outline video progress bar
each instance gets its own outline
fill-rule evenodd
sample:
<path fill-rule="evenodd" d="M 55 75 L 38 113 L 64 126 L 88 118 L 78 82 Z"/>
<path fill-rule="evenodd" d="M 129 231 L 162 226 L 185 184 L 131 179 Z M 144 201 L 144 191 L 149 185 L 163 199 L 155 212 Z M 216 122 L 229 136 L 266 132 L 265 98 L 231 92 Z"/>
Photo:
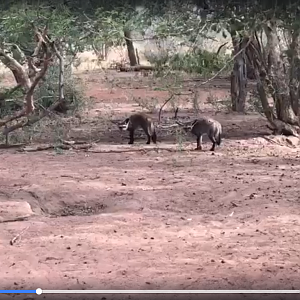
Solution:
<path fill-rule="evenodd" d="M 40 287 L 35 290 L 0 290 L 0 294 L 3 293 L 7 294 L 14 293 L 39 294 L 37 295 L 46 294 L 300 294 L 300 290 L 42 290 Z"/>

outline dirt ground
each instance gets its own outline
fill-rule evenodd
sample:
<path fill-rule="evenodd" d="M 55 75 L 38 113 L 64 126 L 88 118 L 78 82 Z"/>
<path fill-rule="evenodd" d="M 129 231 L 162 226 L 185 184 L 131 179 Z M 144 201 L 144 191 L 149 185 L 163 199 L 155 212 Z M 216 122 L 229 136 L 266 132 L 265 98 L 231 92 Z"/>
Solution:
<path fill-rule="evenodd" d="M 189 135 L 184 136 L 176 131 L 158 129 L 158 145 L 145 145 L 145 138 L 141 132 L 134 145 L 128 145 L 128 134 L 120 132 L 108 119 L 121 119 L 130 113 L 143 109 L 131 98 L 156 99 L 158 105 L 167 99 L 167 93 L 154 88 L 151 78 L 135 77 L 129 74 L 109 75 L 117 78 L 115 82 L 103 83 L 103 76 L 94 70 L 81 76 L 86 83 L 86 94 L 94 100 L 78 126 L 73 128 L 69 139 L 92 139 L 97 142 L 88 150 L 44 151 L 31 153 L 21 152 L 16 149 L 1 149 L 0 230 L 1 234 L 0 251 L 2 289 L 132 289 L 299 289 L 300 254 L 299 180 L 300 176 L 299 149 L 294 141 L 270 137 L 264 118 L 258 114 L 239 115 L 225 112 L 207 103 L 207 98 L 224 99 L 229 95 L 229 79 L 219 79 L 201 87 L 198 100 L 201 113 L 213 117 L 222 123 L 224 132 L 223 142 L 214 154 L 209 151 L 210 144 L 205 138 L 205 152 L 193 151 L 196 139 Z M 190 96 L 186 96 L 186 107 L 180 107 L 178 118 L 193 117 Z M 169 122 L 173 112 L 163 111 L 163 122 Z M 150 296 L 123 295 L 124 299 L 150 298 Z M 197 299 L 195 295 L 175 297 L 175 299 Z M 100 295 L 98 299 L 117 299 L 112 295 Z M 236 299 L 251 299 L 250 295 L 236 295 Z M 199 83 L 186 81 L 186 88 Z M 91 299 L 96 297 L 81 296 L 80 299 Z M 33 299 L 21 295 L 19 299 Z M 272 296 L 261 295 L 265 300 Z M 278 300 L 288 297 L 278 295 Z M 66 295 L 67 300 L 75 297 Z M 157 108 L 153 115 L 157 118 Z"/>

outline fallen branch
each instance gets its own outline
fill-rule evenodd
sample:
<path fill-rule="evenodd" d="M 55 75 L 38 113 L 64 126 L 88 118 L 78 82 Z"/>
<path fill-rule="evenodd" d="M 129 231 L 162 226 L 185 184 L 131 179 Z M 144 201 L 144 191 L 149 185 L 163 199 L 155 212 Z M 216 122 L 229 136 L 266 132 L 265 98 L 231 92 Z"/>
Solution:
<path fill-rule="evenodd" d="M 27 146 L 19 150 L 21 152 L 36 152 L 49 150 L 53 149 L 72 150 L 84 150 L 88 149 L 92 147 L 92 144 L 80 144 L 76 145 L 74 144 L 72 145 L 64 143 L 63 144 L 59 144 L 55 145 L 50 144 L 34 146 Z"/>
<path fill-rule="evenodd" d="M 142 65 L 137 65 L 135 66 L 127 66 L 129 67 L 123 66 L 119 66 L 119 71 L 122 72 L 129 72 L 133 71 L 138 72 L 144 70 L 153 71 L 156 69 L 152 66 Z"/>
<path fill-rule="evenodd" d="M 23 234 L 29 229 L 30 225 L 25 228 L 18 234 L 12 239 L 10 241 L 10 245 L 14 245 L 15 242 L 16 244 L 16 241 L 20 239 Z"/>
<path fill-rule="evenodd" d="M 16 113 L 12 116 L 7 118 L 8 119 L 2 120 L 0 120 L 0 127 L 1 127 L 7 124 L 7 123 L 20 118 L 26 115 L 26 111 L 24 110 L 22 110 Z M 5 135 L 4 131 L 3 134 Z"/>
<path fill-rule="evenodd" d="M 66 145 L 82 145 L 86 144 L 86 141 L 69 141 L 60 139 L 61 142 Z"/>
<path fill-rule="evenodd" d="M 291 136 L 299 137 L 299 133 L 297 132 L 297 128 L 280 120 L 276 119 L 274 120 L 273 121 L 273 129 L 271 126 L 267 125 L 265 126 L 269 129 L 272 130 L 272 134 L 274 135 L 278 135 Z"/>
<path fill-rule="evenodd" d="M 143 148 L 139 149 L 132 149 L 114 150 L 104 150 L 90 149 L 85 152 L 98 153 L 121 153 L 138 152 L 142 152 L 146 153 L 148 152 L 155 151 L 157 152 L 161 150 L 162 151 L 174 152 L 178 152 L 178 150 L 177 149 L 165 148 Z M 194 150 L 188 149 L 183 149 L 179 151 L 185 151 L 187 152 L 192 151 Z"/>
<path fill-rule="evenodd" d="M 6 144 L 0 144 L 0 149 L 15 148 L 17 148 L 22 147 L 26 145 L 25 143 L 15 144 L 10 144 L 4 143 Z"/>
<path fill-rule="evenodd" d="M 11 219 L 1 220 L 0 223 L 8 223 L 15 222 L 26 221 L 30 218 L 28 217 L 18 217 Z"/>
<path fill-rule="evenodd" d="M 71 146 L 60 144 L 62 145 L 52 145 L 48 144 L 50 145 L 46 145 L 32 146 L 25 147 L 20 151 L 31 152 L 35 152 L 48 150 L 53 149 L 60 148 L 64 150 L 68 150 L 71 149 Z"/>
<path fill-rule="evenodd" d="M 57 102 L 55 103 L 47 109 L 46 109 L 41 113 L 38 115 L 26 120 L 24 120 L 18 123 L 13 125 L 10 127 L 6 127 L 3 131 L 3 135 L 6 135 L 15 130 L 18 129 L 22 128 L 26 126 L 30 126 L 38 122 L 46 116 L 50 114 L 50 112 L 54 110 L 59 104 L 59 102 Z M 10 120 L 13 120 L 17 118 L 14 118 Z M 26 114 L 22 115 L 25 116 L 25 115 Z M 1 127 L 1 122 L 0 125 Z"/>
<path fill-rule="evenodd" d="M 5 135 L 7 137 L 9 133 L 21 128 L 22 128 L 27 125 L 28 121 L 28 119 L 24 120 L 22 120 L 22 121 L 15 124 L 9 127 L 6 126 L 3 131 L 3 135 Z"/>

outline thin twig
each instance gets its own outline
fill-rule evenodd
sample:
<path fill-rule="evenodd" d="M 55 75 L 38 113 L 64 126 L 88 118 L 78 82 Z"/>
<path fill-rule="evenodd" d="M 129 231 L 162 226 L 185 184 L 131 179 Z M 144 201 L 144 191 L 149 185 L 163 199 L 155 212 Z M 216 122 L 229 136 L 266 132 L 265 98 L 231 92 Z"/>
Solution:
<path fill-rule="evenodd" d="M 206 81 L 201 83 L 200 84 L 200 85 L 204 85 L 217 77 L 228 65 L 231 61 L 232 61 L 241 53 L 247 48 L 251 41 L 251 40 L 250 38 L 246 45 L 235 54 L 217 73 Z"/>
<path fill-rule="evenodd" d="M 159 111 L 158 123 L 160 123 L 161 115 L 162 110 L 165 105 L 170 101 L 173 99 L 174 95 L 173 93 L 164 103 L 161 107 Z"/>
<path fill-rule="evenodd" d="M 159 112 L 159 116 L 158 120 L 159 119 L 158 123 L 160 123 L 161 115 L 162 110 L 165 105 L 170 101 L 171 101 L 174 96 L 178 96 L 183 95 L 181 96 L 190 95 L 194 93 L 192 90 L 190 93 L 177 93 L 173 92 L 171 96 L 166 100 L 160 108 Z M 177 114 L 179 109 L 178 106 L 175 112 L 175 119 L 177 118 Z"/>
<path fill-rule="evenodd" d="M 241 53 L 247 48 L 250 43 L 251 39 L 249 39 L 246 45 L 235 54 L 220 70 L 213 76 L 204 82 L 200 83 L 200 86 L 206 84 L 218 76 L 228 65 L 231 61 L 232 61 Z M 162 106 L 161 107 L 159 113 L 159 124 L 160 122 L 160 118 L 161 112 L 164 106 L 173 98 L 174 94 L 172 94 L 172 96 L 166 100 Z"/>

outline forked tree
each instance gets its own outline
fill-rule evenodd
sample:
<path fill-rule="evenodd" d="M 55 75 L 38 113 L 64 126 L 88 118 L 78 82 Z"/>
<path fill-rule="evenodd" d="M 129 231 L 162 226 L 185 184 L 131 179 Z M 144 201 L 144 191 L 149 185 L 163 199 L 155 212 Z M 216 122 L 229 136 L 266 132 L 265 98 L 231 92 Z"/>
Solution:
<path fill-rule="evenodd" d="M 44 78 L 50 63 L 54 61 L 55 56 L 59 59 L 60 65 L 60 74 L 59 97 L 58 101 L 52 104 L 47 110 L 53 110 L 64 103 L 63 84 L 63 60 L 54 42 L 49 39 L 47 25 L 42 30 L 38 28 L 32 23 L 33 32 L 36 42 L 35 48 L 32 54 L 27 56 L 23 53 L 17 45 L 11 45 L 8 47 L 4 43 L 0 49 L 0 59 L 3 64 L 12 71 L 16 80 L 16 87 L 12 88 L 14 90 L 20 87 L 24 89 L 24 104 L 23 108 L 12 115 L 6 117 L 0 121 L 0 126 L 5 126 L 3 133 L 6 136 L 11 132 L 19 128 L 31 125 L 41 119 L 47 114 L 46 110 L 36 112 L 36 107 L 33 95 L 35 89 L 39 83 Z"/>

